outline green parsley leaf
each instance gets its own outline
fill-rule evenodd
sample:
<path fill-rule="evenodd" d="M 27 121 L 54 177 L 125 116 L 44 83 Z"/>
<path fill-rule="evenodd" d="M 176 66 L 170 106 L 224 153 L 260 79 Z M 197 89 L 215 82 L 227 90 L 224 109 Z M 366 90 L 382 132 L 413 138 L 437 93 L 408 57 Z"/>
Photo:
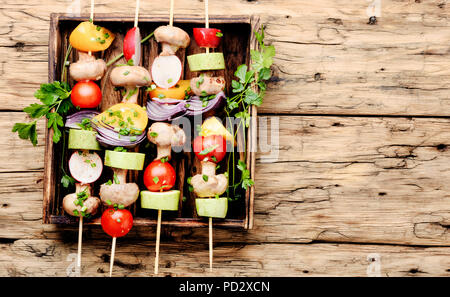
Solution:
<path fill-rule="evenodd" d="M 64 188 L 68 188 L 71 185 L 75 184 L 75 179 L 71 177 L 66 174 L 61 178 L 61 181 L 60 181 Z"/>
<path fill-rule="evenodd" d="M 18 132 L 19 137 L 22 139 L 29 139 L 35 147 L 37 143 L 36 120 L 35 122 L 27 123 L 17 123 L 13 126 L 12 131 L 13 132 Z"/>

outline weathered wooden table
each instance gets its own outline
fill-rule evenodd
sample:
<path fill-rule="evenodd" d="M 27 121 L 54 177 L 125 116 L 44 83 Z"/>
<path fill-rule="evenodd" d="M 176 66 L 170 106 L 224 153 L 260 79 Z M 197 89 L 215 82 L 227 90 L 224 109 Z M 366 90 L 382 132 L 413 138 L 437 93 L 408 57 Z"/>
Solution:
<path fill-rule="evenodd" d="M 407 1 L 265 0 L 247 1 L 210 1 L 210 14 L 259 14 L 267 27 L 267 40 L 276 46 L 274 73 L 264 104 L 259 110 L 261 116 L 279 117 L 279 159 L 273 163 L 263 162 L 263 154 L 258 154 L 255 205 L 255 228 L 247 232 L 217 228 L 215 238 L 215 276 L 362 276 L 371 275 L 394 276 L 450 276 L 450 69 L 450 4 L 445 1 Z M 35 101 L 33 94 L 38 85 L 47 81 L 47 44 L 50 12 L 78 12 L 88 12 L 88 1 L 72 1 L 2 0 L 0 36 L 0 132 L 0 276 L 64 276 L 77 250 L 77 227 L 41 225 L 44 142 L 44 122 L 39 122 L 39 144 L 36 148 L 11 133 L 13 123 L 25 120 L 24 107 Z M 207 229 L 190 229 L 164 228 L 162 236 L 161 274 L 177 276 L 208 276 Z M 114 275 L 147 276 L 153 271 L 154 229 L 134 228 L 127 237 L 118 241 Z M 83 276 L 106 276 L 111 242 L 99 227 L 86 227 L 83 244 Z M 134 3 L 125 8 L 123 1 L 110 0 L 97 2 L 96 12 L 134 14 Z M 175 15 L 203 13 L 202 1 L 176 0 Z M 155 6 L 154 1 L 141 1 L 141 14 L 165 13 L 169 5 Z M 372 2 L 381 3 L 381 14 L 375 24 L 369 24 L 368 7 Z"/>

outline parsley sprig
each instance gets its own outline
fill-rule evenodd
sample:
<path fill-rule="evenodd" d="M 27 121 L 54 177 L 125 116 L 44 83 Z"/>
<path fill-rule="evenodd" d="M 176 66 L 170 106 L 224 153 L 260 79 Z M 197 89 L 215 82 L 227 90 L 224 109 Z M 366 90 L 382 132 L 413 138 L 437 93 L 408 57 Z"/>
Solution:
<path fill-rule="evenodd" d="M 262 25 L 260 32 L 255 31 L 254 33 L 260 49 L 254 49 L 250 50 L 251 60 L 250 70 L 245 64 L 239 66 L 234 74 L 237 79 L 231 81 L 233 96 L 228 98 L 225 110 L 229 119 L 231 115 L 242 120 L 239 123 L 234 136 L 236 137 L 239 130 L 244 126 L 249 128 L 250 122 L 250 114 L 251 106 L 261 106 L 267 87 L 266 83 L 271 77 L 271 70 L 270 68 L 273 63 L 273 58 L 275 55 L 275 47 L 272 45 L 267 45 L 263 42 L 265 37 L 264 28 Z M 248 170 L 244 161 L 239 160 L 236 167 L 235 161 L 234 151 L 228 159 L 228 169 L 230 180 L 230 185 L 229 190 L 232 189 L 236 198 L 236 189 L 240 186 L 246 190 L 255 183 L 250 177 L 250 171 Z M 235 167 L 240 171 L 240 180 L 235 183 L 236 177 Z M 245 137 L 245 133 L 243 133 L 244 143 L 246 142 Z"/>
<path fill-rule="evenodd" d="M 56 81 L 52 83 L 42 84 L 39 90 L 36 91 L 34 95 L 43 104 L 33 103 L 27 107 L 25 107 L 23 111 L 27 113 L 30 118 L 35 120 L 29 123 L 16 123 L 13 127 L 12 132 L 18 132 L 19 137 L 22 139 L 29 139 L 34 146 L 37 146 L 36 121 L 44 116 L 48 119 L 47 128 L 53 128 L 54 132 L 53 137 L 53 142 L 58 143 L 61 137 L 61 132 L 59 128 L 64 126 L 63 117 L 73 106 L 70 100 L 70 95 L 71 91 L 69 85 L 64 82 Z"/>

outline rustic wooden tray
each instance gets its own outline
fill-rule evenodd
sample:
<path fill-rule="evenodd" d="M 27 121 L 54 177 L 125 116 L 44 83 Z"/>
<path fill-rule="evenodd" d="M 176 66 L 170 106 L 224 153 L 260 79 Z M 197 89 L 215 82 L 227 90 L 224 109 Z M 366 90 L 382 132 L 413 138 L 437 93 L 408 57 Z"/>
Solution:
<path fill-rule="evenodd" d="M 258 44 L 254 37 L 254 31 L 259 29 L 259 18 L 254 16 L 210 16 L 210 25 L 221 29 L 224 35 L 222 44 L 216 51 L 225 53 L 226 70 L 220 72 L 227 80 L 226 91 L 230 95 L 230 87 L 236 68 L 241 64 L 250 64 L 250 49 L 256 48 Z M 74 192 L 74 188 L 65 189 L 60 182 L 62 176 L 61 165 L 67 170 L 68 152 L 63 141 L 56 144 L 52 142 L 53 130 L 47 130 L 46 135 L 43 212 L 43 224 L 76 224 L 79 219 L 65 214 L 62 208 L 62 199 L 66 194 Z M 192 152 L 173 153 L 172 164 L 178 174 L 176 187 L 183 193 L 184 200 L 180 199 L 179 212 L 163 212 L 162 224 L 180 227 L 208 227 L 208 218 L 198 218 L 195 212 L 195 197 L 188 189 L 187 178 L 197 172 L 198 162 Z M 51 14 L 49 40 L 49 82 L 60 80 L 61 70 L 70 33 L 80 22 L 89 19 L 88 14 L 76 17 L 66 14 Z M 246 191 L 242 189 L 238 200 L 229 202 L 227 219 L 214 219 L 214 226 L 251 229 L 253 224 L 253 212 L 254 186 Z M 124 35 L 133 25 L 134 17 L 99 14 L 95 14 L 95 23 L 109 29 L 116 34 L 116 39 L 108 50 L 102 52 L 100 57 L 107 61 L 122 53 L 122 46 Z M 191 16 L 174 17 L 174 24 L 183 29 L 191 35 L 191 42 L 188 48 L 179 50 L 177 54 L 184 65 L 184 78 L 188 79 L 199 75 L 189 71 L 185 56 L 205 51 L 197 46 L 192 36 L 192 28 L 204 26 L 204 17 L 200 15 Z M 251 109 L 252 123 L 246 131 L 248 141 L 244 144 L 238 136 L 238 146 L 246 147 L 248 154 L 236 153 L 236 159 L 244 159 L 251 173 L 251 178 L 254 179 L 256 138 L 256 123 L 257 112 L 255 106 Z M 103 95 L 101 111 L 121 101 L 120 92 L 116 91 L 109 81 L 110 68 L 99 84 Z M 157 211 L 140 209 L 139 200 L 129 209 L 134 213 L 134 225 L 156 225 Z M 146 36 L 159 26 L 169 23 L 169 16 L 140 16 L 139 25 L 142 36 Z M 160 50 L 159 45 L 153 38 L 143 45 L 143 66 L 148 69 Z M 144 141 L 136 150 L 147 154 L 145 166 L 153 160 L 155 149 Z M 94 194 L 98 196 L 98 186 L 111 178 L 111 169 L 105 166 L 102 176 L 94 185 Z M 142 172 L 129 172 L 129 179 L 137 183 L 141 190 L 145 189 L 142 180 Z M 85 224 L 100 224 L 99 213 L 93 218 Z M 76 49 L 69 56 L 70 63 L 78 59 Z M 139 102 L 142 106 L 146 99 L 142 90 Z M 226 164 L 221 164 L 221 168 L 226 168 Z M 124 63 L 123 59 L 116 63 Z M 68 82 L 73 85 L 73 81 Z"/>

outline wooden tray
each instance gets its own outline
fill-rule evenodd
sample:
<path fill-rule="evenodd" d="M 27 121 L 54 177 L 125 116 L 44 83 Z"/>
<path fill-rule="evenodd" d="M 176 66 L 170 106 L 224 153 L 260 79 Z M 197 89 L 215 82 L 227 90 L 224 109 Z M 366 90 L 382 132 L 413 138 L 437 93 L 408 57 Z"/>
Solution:
<path fill-rule="evenodd" d="M 211 26 L 221 29 L 224 35 L 222 45 L 215 51 L 224 53 L 227 69 L 219 73 L 227 79 L 226 93 L 230 95 L 230 87 L 236 68 L 241 64 L 250 64 L 250 49 L 255 49 L 258 45 L 253 32 L 259 29 L 259 18 L 252 16 L 210 16 Z M 52 142 L 53 130 L 46 130 L 43 213 L 43 224 L 76 224 L 79 219 L 65 214 L 61 206 L 63 197 L 69 193 L 74 192 L 74 187 L 66 189 L 59 183 L 63 173 L 60 168 L 62 163 L 67 173 L 68 149 L 63 149 L 65 144 L 61 141 L 57 145 Z M 192 152 L 173 153 L 172 164 L 178 174 L 176 187 L 183 193 L 184 200 L 180 199 L 179 212 L 164 211 L 162 224 L 180 227 L 208 227 L 208 218 L 198 218 L 195 212 L 195 197 L 188 189 L 186 180 L 196 172 L 199 164 Z M 82 21 L 86 21 L 90 16 L 84 15 L 75 17 L 67 14 L 51 14 L 49 40 L 49 82 L 60 80 L 61 70 L 70 32 Z M 242 189 L 238 200 L 229 202 L 229 210 L 226 219 L 214 219 L 214 225 L 220 227 L 251 229 L 253 224 L 253 212 L 254 186 L 246 191 Z M 118 16 L 106 14 L 95 14 L 95 24 L 106 27 L 116 34 L 116 39 L 108 50 L 98 55 L 107 62 L 122 52 L 124 34 L 133 26 L 134 16 Z M 192 28 L 205 26 L 203 16 L 188 16 L 174 17 L 174 25 L 183 28 L 191 37 L 190 47 L 178 50 L 177 55 L 184 65 L 184 79 L 196 77 L 199 73 L 190 73 L 185 56 L 205 51 L 197 46 L 192 36 Z M 256 109 L 254 106 L 251 110 L 252 121 L 250 128 L 246 129 L 247 139 L 246 145 L 238 137 L 238 146 L 246 147 L 248 154 L 236 153 L 236 159 L 244 160 L 251 173 L 251 178 L 254 179 L 256 138 Z M 103 79 L 99 82 L 103 96 L 101 111 L 121 101 L 120 92 L 115 91 L 109 80 L 109 71 L 115 66 L 110 66 Z M 156 225 L 157 211 L 140 209 L 139 200 L 129 209 L 134 213 L 134 225 Z M 167 24 L 169 20 L 168 16 L 140 16 L 139 23 L 142 37 L 146 36 L 159 26 Z M 160 51 L 158 43 L 152 38 L 143 45 L 143 66 L 149 69 L 152 61 Z M 136 150 L 147 154 L 145 166 L 153 160 L 155 150 L 145 141 Z M 111 169 L 105 166 L 102 176 L 94 185 L 94 193 L 97 197 L 99 186 L 112 177 Z M 137 183 L 141 190 L 145 189 L 142 180 L 142 172 L 129 172 L 129 179 Z M 100 224 L 100 210 L 95 217 L 86 221 L 86 224 Z M 69 57 L 70 62 L 78 60 L 77 51 L 73 50 Z M 139 104 L 146 102 L 142 89 Z M 125 63 L 123 57 L 117 64 Z M 226 162 L 220 168 L 226 168 Z M 68 81 L 73 86 L 75 82 Z M 218 169 L 219 173 L 225 171 Z"/>

